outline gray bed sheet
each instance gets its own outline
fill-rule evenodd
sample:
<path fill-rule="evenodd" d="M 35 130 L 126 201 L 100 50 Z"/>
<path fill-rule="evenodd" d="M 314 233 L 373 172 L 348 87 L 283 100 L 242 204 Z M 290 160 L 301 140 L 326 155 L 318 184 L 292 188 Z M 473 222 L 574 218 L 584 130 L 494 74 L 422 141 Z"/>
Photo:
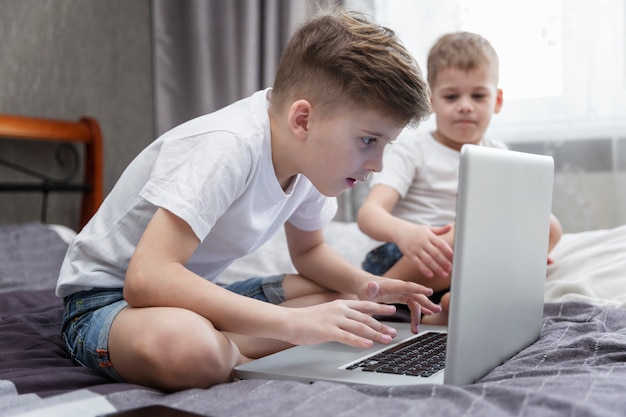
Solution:
<path fill-rule="evenodd" d="M 51 250 L 38 252 L 38 257 L 5 255 L 12 250 L 0 244 L 0 271 L 12 259 L 43 272 L 39 277 L 46 283 L 28 278 L 36 289 L 20 288 L 11 277 L 11 289 L 4 287 L 3 281 L 7 276 L 0 273 L 0 315 L 0 416 L 17 415 L 25 411 L 34 411 L 46 416 L 46 407 L 73 399 L 87 397 L 103 398 L 120 410 L 151 404 L 164 404 L 210 416 L 408 416 L 626 416 L 626 310 L 606 308 L 578 302 L 545 304 L 541 338 L 474 384 L 462 387 L 428 385 L 399 387 L 353 386 L 322 382 L 309 384 L 287 381 L 252 380 L 223 384 L 207 389 L 196 389 L 167 393 L 130 384 L 116 384 L 99 377 L 87 369 L 74 365 L 61 347 L 59 323 L 62 306 L 51 290 L 59 268 L 44 257 L 60 242 L 51 237 L 41 238 L 47 229 L 42 225 L 30 225 L 18 231 L 0 228 L 0 243 L 16 237 L 25 249 L 43 242 Z M 43 268 L 36 266 L 40 258 L 47 266 Z M 63 241 L 55 253 L 63 253 Z"/>
<path fill-rule="evenodd" d="M 285 381 L 250 380 L 220 385 L 207 390 L 190 390 L 172 394 L 155 395 L 151 393 L 127 391 L 110 394 L 108 398 L 117 408 L 124 409 L 148 403 L 161 403 L 213 416 L 343 416 L 347 417 L 379 416 L 621 416 L 626 414 L 626 311 L 596 307 L 582 303 L 546 304 L 544 324 L 540 339 L 474 384 L 462 387 L 429 385 L 396 387 L 352 386 L 323 382 L 308 384 Z"/>

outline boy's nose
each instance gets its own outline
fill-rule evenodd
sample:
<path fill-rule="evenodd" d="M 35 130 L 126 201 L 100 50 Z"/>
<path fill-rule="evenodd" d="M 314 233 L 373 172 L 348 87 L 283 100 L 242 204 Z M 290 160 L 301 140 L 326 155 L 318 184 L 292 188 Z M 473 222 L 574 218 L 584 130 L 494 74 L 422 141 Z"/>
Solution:
<path fill-rule="evenodd" d="M 381 152 L 377 152 L 373 157 L 367 160 L 364 166 L 365 169 L 369 172 L 378 172 L 382 171 L 383 167 L 383 153 Z"/>
<path fill-rule="evenodd" d="M 468 97 L 462 97 L 458 100 L 457 105 L 458 103 L 458 109 L 456 109 L 460 112 L 468 112 L 472 110 L 473 106 L 473 105 L 470 98 Z"/>

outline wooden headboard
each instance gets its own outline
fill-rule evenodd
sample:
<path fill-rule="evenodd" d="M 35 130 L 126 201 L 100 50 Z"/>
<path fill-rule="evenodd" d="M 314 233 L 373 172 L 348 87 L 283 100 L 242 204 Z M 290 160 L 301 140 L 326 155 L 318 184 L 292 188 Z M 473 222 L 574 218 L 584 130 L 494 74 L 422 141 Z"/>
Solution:
<path fill-rule="evenodd" d="M 84 151 L 82 165 L 84 176 L 79 182 L 62 180 L 58 181 L 42 176 L 33 182 L 20 182 L 14 183 L 0 182 L 0 192 L 34 191 L 43 193 L 44 199 L 42 210 L 42 216 L 45 220 L 46 199 L 48 192 L 78 192 L 82 193 L 80 221 L 80 229 L 86 224 L 99 207 L 103 199 L 103 151 L 102 136 L 99 124 L 93 117 L 83 117 L 76 121 L 59 120 L 0 114 L 0 138 L 23 140 L 30 140 L 72 145 L 77 144 L 84 146 Z M 8 161 L 3 160 L 0 154 L 0 162 L 8 167 L 32 176 L 30 169 L 15 165 Z"/>

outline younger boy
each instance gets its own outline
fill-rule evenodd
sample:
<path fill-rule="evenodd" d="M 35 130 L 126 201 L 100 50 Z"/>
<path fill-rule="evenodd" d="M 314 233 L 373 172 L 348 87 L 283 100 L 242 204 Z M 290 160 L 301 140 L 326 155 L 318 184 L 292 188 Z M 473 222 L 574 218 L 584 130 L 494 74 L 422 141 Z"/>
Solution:
<path fill-rule="evenodd" d="M 368 21 L 361 15 L 338 10 L 320 14 L 297 30 L 282 55 L 273 89 L 262 90 L 217 112 L 194 119 L 171 130 L 152 143 L 130 164 L 99 210 L 71 244 L 62 267 L 56 292 L 64 301 L 63 335 L 72 358 L 110 378 L 170 390 L 209 386 L 230 380 L 233 366 L 292 345 L 332 341 L 368 348 L 374 342 L 389 343 L 397 332 L 375 320 L 372 315 L 390 314 L 395 309 L 387 303 L 406 303 L 412 311 L 414 332 L 421 316 L 441 310 L 427 298 L 433 291 L 419 284 L 374 276 L 349 264 L 325 244 L 321 229 L 336 213 L 335 196 L 382 168 L 383 149 L 410 122 L 419 122 L 429 111 L 428 87 L 418 67 L 392 31 Z M 290 255 L 300 275 L 281 275 L 238 282 L 226 290 L 213 283 L 232 261 L 257 249 L 284 224 Z"/>
<path fill-rule="evenodd" d="M 484 137 L 492 115 L 500 111 L 503 100 L 502 90 L 498 86 L 498 56 L 489 42 L 479 34 L 458 32 L 443 35 L 430 50 L 427 66 L 432 108 L 436 116 L 436 131 L 416 134 L 407 130 L 388 151 L 384 160 L 385 170 L 373 178 L 370 193 L 358 213 L 357 218 L 361 230 L 374 239 L 388 243 L 370 252 L 363 263 L 364 269 L 375 274 L 418 282 L 438 292 L 445 312 L 447 307 L 452 257 L 453 235 L 461 147 L 466 144 L 506 148 L 504 143 Z M 561 235 L 561 228 L 557 219 L 552 215 L 549 250 L 555 246 Z M 424 322 L 447 322 L 444 316 L 425 318 Z"/>

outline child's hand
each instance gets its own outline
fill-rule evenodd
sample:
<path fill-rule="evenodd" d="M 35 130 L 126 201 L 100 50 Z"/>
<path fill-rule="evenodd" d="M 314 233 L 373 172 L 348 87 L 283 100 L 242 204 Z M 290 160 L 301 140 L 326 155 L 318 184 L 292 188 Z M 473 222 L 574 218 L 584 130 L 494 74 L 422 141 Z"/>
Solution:
<path fill-rule="evenodd" d="M 404 257 L 408 258 L 415 264 L 422 275 L 428 278 L 435 276 L 448 277 L 452 268 L 452 259 L 453 253 L 451 245 L 441 236 L 452 232 L 452 224 L 439 227 L 431 227 L 420 225 L 415 225 L 406 229 L 401 235 L 397 237 L 396 243 Z"/>
<path fill-rule="evenodd" d="M 427 297 L 432 295 L 432 289 L 413 282 L 399 280 L 391 278 L 379 277 L 375 277 L 375 279 L 367 283 L 366 287 L 357 293 L 358 298 L 365 300 L 370 300 L 382 303 L 393 304 L 404 304 L 408 306 L 411 312 L 411 329 L 414 333 L 418 333 L 418 326 L 421 319 L 421 314 L 429 315 L 441 312 L 441 306 L 434 303 Z"/>
<path fill-rule="evenodd" d="M 392 315 L 395 311 L 395 307 L 391 305 L 385 305 L 370 301 L 352 300 L 337 300 L 308 307 L 291 308 L 285 338 L 287 342 L 298 345 L 303 344 L 312 344 L 333 341 L 360 348 L 369 348 L 376 342 L 388 345 L 397 334 L 396 330 L 377 321 L 371 315 Z"/>

